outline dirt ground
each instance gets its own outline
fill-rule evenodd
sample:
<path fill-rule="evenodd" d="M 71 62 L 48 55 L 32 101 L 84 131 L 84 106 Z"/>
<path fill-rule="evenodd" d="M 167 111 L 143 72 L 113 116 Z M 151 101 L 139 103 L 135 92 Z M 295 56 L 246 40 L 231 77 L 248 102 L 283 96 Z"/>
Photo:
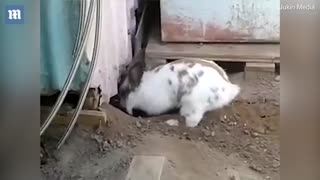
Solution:
<path fill-rule="evenodd" d="M 111 105 L 107 105 L 103 108 L 107 111 L 109 120 L 108 127 L 93 131 L 78 127 L 74 130 L 66 144 L 58 151 L 54 150 L 54 146 L 57 141 L 57 128 L 50 128 L 46 134 L 44 142 L 50 156 L 45 164 L 41 166 L 42 179 L 71 179 L 124 180 L 133 155 L 164 155 L 167 159 L 161 179 L 166 180 L 258 180 L 263 179 L 280 180 L 279 170 L 280 166 L 280 139 L 279 135 L 280 113 L 279 107 L 280 83 L 276 81 L 273 76 L 262 76 L 250 81 L 242 81 L 242 73 L 231 75 L 231 80 L 241 85 L 242 89 L 241 95 L 229 106 L 217 111 L 207 113 L 197 128 L 186 128 L 182 119 L 177 115 L 173 114 L 156 117 L 140 118 L 131 117 Z M 179 120 L 179 126 L 170 126 L 165 122 L 170 119 Z"/>

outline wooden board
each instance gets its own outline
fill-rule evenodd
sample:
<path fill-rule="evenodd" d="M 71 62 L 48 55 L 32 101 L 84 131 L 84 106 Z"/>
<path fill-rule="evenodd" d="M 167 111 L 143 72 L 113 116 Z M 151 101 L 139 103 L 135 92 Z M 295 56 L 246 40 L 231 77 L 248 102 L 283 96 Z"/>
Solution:
<path fill-rule="evenodd" d="M 165 161 L 165 157 L 161 156 L 135 156 L 132 161 L 127 175 L 126 180 L 160 180 L 164 163 Z"/>
<path fill-rule="evenodd" d="M 79 115 L 78 118 L 77 123 L 81 126 L 85 127 L 94 128 L 98 127 L 100 125 L 105 126 L 105 125 L 107 121 L 107 115 L 104 111 L 92 110 L 81 110 Z M 71 111 L 59 111 L 55 117 L 52 123 L 53 124 L 59 126 L 67 126 L 70 121 L 74 112 L 74 110 L 69 110 Z M 41 107 L 41 116 L 45 117 L 46 118 L 49 114 L 50 113 L 52 108 L 50 107 Z"/>
<path fill-rule="evenodd" d="M 280 63 L 280 44 L 226 44 L 218 43 L 214 44 L 212 43 L 208 44 L 190 43 L 165 43 L 161 42 L 160 37 L 160 29 L 156 24 L 152 30 L 149 36 L 149 41 L 146 50 L 146 58 L 151 60 L 159 58 L 166 59 L 175 59 L 193 57 L 202 58 L 215 61 L 245 62 Z"/>

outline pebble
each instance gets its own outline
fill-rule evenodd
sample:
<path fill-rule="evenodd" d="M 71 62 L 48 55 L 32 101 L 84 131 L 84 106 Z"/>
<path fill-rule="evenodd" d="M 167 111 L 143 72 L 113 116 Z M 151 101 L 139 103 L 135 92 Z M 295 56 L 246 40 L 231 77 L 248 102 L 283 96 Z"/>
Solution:
<path fill-rule="evenodd" d="M 175 119 L 170 119 L 166 121 L 166 124 L 170 126 L 178 126 L 179 125 L 179 121 Z"/>
<path fill-rule="evenodd" d="M 226 129 L 229 133 L 232 129 L 232 127 L 227 127 Z"/>
<path fill-rule="evenodd" d="M 204 129 L 203 132 L 206 137 L 210 136 L 211 134 L 211 132 L 207 130 Z"/>
<path fill-rule="evenodd" d="M 259 134 L 256 132 L 252 132 L 251 135 L 254 139 L 255 138 L 259 137 Z"/>
<path fill-rule="evenodd" d="M 248 130 L 244 130 L 244 132 L 243 130 L 244 134 L 248 135 L 249 133 L 250 135 L 250 131 Z"/>
<path fill-rule="evenodd" d="M 232 169 L 227 169 L 227 173 L 228 173 L 229 180 L 240 180 L 240 176 L 239 172 Z"/>
<path fill-rule="evenodd" d="M 275 168 L 281 167 L 280 166 L 280 162 L 278 161 L 274 161 L 272 167 Z"/>
<path fill-rule="evenodd" d="M 189 134 L 187 132 L 183 132 L 183 135 L 186 136 Z"/>
<path fill-rule="evenodd" d="M 275 81 L 280 82 L 280 75 L 279 75 L 275 77 Z"/>
<path fill-rule="evenodd" d="M 124 147 L 123 146 L 123 145 L 121 141 L 117 140 L 116 143 L 118 148 Z"/>
<path fill-rule="evenodd" d="M 229 179 L 232 180 L 240 180 L 240 177 L 238 176 L 232 175 L 232 177 L 231 175 Z"/>
<path fill-rule="evenodd" d="M 138 121 L 136 121 L 136 126 L 139 128 L 143 127 L 142 126 L 142 124 Z"/>
<path fill-rule="evenodd" d="M 213 130 L 211 133 L 212 138 L 213 137 L 215 136 L 215 132 Z"/>
<path fill-rule="evenodd" d="M 258 166 L 254 165 L 248 166 L 251 167 L 249 168 L 257 172 L 261 173 L 262 172 L 262 168 Z"/>

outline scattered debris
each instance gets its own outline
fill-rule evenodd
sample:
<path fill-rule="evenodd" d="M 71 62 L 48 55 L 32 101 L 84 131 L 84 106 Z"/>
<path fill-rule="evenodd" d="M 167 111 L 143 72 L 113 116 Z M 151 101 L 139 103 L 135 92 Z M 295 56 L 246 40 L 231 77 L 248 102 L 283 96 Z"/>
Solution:
<path fill-rule="evenodd" d="M 92 134 L 91 137 L 91 139 L 95 140 L 98 144 L 99 145 L 100 145 L 104 142 L 103 137 L 103 136 L 96 134 Z"/>
<path fill-rule="evenodd" d="M 166 124 L 170 126 L 179 126 L 179 121 L 175 119 L 170 119 L 166 121 Z"/>

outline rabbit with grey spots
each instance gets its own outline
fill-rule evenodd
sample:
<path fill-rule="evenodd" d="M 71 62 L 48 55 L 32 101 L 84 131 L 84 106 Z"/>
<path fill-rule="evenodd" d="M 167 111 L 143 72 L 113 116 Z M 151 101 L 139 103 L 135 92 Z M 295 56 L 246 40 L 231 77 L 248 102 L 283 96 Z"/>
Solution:
<path fill-rule="evenodd" d="M 159 115 L 168 111 L 176 108 L 180 109 L 180 115 L 184 117 L 186 122 L 186 127 L 196 127 L 203 118 L 204 113 L 226 106 L 240 93 L 240 87 L 230 82 L 226 72 L 214 62 L 196 58 L 186 58 L 171 62 L 148 71 L 144 71 L 144 63 L 141 61 L 134 60 L 132 64 L 128 69 L 127 73 L 123 75 L 120 83 L 119 90 L 120 102 L 121 106 L 125 108 L 128 113 L 132 115 L 134 108 L 144 111 L 149 115 Z"/>

